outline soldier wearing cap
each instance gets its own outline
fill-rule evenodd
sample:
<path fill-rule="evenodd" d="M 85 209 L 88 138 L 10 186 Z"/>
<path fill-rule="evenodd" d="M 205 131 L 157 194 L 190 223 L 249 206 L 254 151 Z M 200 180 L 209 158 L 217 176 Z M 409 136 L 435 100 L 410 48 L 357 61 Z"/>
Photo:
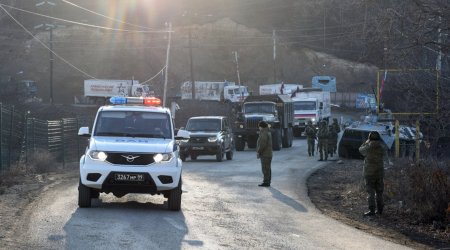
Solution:
<path fill-rule="evenodd" d="M 258 186 L 265 187 L 269 187 L 271 183 L 271 173 L 272 149 L 272 139 L 270 130 L 269 130 L 267 122 L 261 120 L 258 125 L 260 132 L 258 137 L 256 150 L 257 154 L 257 158 L 259 158 L 261 162 L 261 166 L 263 175 L 263 182 Z"/>
<path fill-rule="evenodd" d="M 308 155 L 310 156 L 314 156 L 315 146 L 316 134 L 317 132 L 315 127 L 313 127 L 312 122 L 310 119 L 307 123 L 307 125 L 305 128 L 305 134 L 307 138 L 308 151 Z"/>

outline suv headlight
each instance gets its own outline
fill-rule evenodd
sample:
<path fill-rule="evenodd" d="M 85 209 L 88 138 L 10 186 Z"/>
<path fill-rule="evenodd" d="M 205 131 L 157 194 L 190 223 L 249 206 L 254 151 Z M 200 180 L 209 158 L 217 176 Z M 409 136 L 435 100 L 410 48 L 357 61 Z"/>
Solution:
<path fill-rule="evenodd" d="M 107 154 L 105 152 L 101 151 L 94 150 L 90 150 L 88 153 L 89 157 L 93 160 L 101 161 L 105 161 L 107 158 Z"/>
<path fill-rule="evenodd" d="M 208 142 L 215 142 L 219 139 L 216 137 L 209 137 L 208 140 Z"/>
<path fill-rule="evenodd" d="M 169 153 L 159 153 L 154 155 L 153 158 L 156 163 L 163 162 L 167 162 L 171 160 L 173 158 L 174 154 L 173 152 Z"/>

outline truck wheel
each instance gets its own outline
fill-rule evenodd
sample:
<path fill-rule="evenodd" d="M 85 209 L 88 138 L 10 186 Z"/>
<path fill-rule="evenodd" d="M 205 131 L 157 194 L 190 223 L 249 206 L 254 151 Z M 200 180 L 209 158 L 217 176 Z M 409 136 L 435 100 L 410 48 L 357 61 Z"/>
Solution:
<path fill-rule="evenodd" d="M 252 148 L 250 149 L 256 148 L 257 144 L 257 137 L 253 136 L 249 136 L 247 142 L 247 144 L 248 148 Z"/>
<path fill-rule="evenodd" d="M 91 189 L 82 184 L 80 179 L 78 189 L 78 204 L 80 208 L 84 208 L 91 207 Z"/>
<path fill-rule="evenodd" d="M 276 129 L 272 135 L 272 148 L 274 151 L 278 151 L 281 150 L 282 146 L 282 142 L 281 133 L 279 129 Z"/>
<path fill-rule="evenodd" d="M 289 146 L 287 147 L 292 147 L 293 143 L 294 136 L 293 133 L 293 129 L 291 126 L 289 129 Z"/>
<path fill-rule="evenodd" d="M 193 154 L 190 155 L 191 160 L 196 160 L 197 159 L 197 155 Z"/>
<path fill-rule="evenodd" d="M 217 155 L 216 153 L 216 158 L 217 162 L 222 162 L 224 154 L 223 151 L 223 147 L 221 146 L 218 150 Z"/>
<path fill-rule="evenodd" d="M 244 140 L 240 138 L 236 138 L 235 142 L 236 150 L 237 151 L 243 151 L 245 148 L 245 144 Z"/>
<path fill-rule="evenodd" d="M 300 128 L 294 128 L 293 132 L 295 137 L 301 137 L 302 132 Z"/>
<path fill-rule="evenodd" d="M 289 129 L 283 129 L 282 140 L 282 147 L 284 148 L 288 148 L 289 146 Z"/>
<path fill-rule="evenodd" d="M 173 211 L 179 211 L 181 208 L 181 201 L 182 189 L 182 185 L 181 176 L 180 179 L 178 186 L 175 189 L 171 190 L 168 196 L 168 208 Z"/>

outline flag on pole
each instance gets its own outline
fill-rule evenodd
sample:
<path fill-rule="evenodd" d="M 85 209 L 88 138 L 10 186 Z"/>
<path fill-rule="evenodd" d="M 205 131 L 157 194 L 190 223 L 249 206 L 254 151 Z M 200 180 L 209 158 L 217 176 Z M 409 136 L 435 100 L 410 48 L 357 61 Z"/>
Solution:
<path fill-rule="evenodd" d="M 379 96 L 380 102 L 382 98 L 382 94 L 385 82 L 387 78 L 387 70 L 385 70 L 383 78 L 381 82 L 381 84 L 379 92 Z"/>

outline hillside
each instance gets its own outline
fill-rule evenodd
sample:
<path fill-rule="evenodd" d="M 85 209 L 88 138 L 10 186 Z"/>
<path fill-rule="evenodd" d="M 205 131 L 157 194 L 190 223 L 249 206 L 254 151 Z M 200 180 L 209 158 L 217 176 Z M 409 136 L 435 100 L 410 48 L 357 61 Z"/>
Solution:
<path fill-rule="evenodd" d="M 74 95 L 82 95 L 83 80 L 93 77 L 100 79 L 134 79 L 144 81 L 158 73 L 165 65 L 166 40 L 161 42 L 160 34 L 147 37 L 135 36 L 117 36 L 109 32 L 76 26 L 69 26 L 63 29 L 55 29 L 53 33 L 55 57 L 53 72 L 53 90 L 55 103 L 72 103 Z M 216 22 L 193 27 L 193 55 L 194 79 L 199 80 L 229 80 L 237 82 L 235 65 L 232 51 L 239 50 L 239 70 L 242 83 L 250 86 L 253 91 L 257 90 L 259 84 L 274 82 L 274 65 L 272 55 L 271 37 L 256 30 L 240 25 L 229 19 L 223 19 Z M 278 47 L 276 66 L 277 80 L 308 85 L 312 76 L 321 74 L 337 76 L 338 82 L 338 91 L 370 90 L 369 83 L 374 83 L 376 67 L 344 60 L 328 54 L 305 48 L 297 49 L 286 47 Z M 1 76 L 11 76 L 17 79 L 32 79 L 38 82 L 39 91 L 38 95 L 47 102 L 49 97 L 49 52 L 34 38 L 15 37 L 8 41 L 17 45 L 13 50 L 0 50 L 1 58 L 8 59 L 8 62 L 2 61 Z M 181 82 L 190 79 L 188 33 L 186 27 L 178 27 L 173 34 L 169 64 L 168 95 L 173 96 L 177 94 Z M 236 47 L 233 40 L 242 36 L 250 41 L 263 38 L 269 45 L 264 47 L 256 46 Z M 161 95 L 163 76 L 159 75 L 150 83 Z M 38 32 L 35 37 L 48 44 L 49 39 L 48 32 Z M 83 45 L 74 45 L 74 41 L 83 41 Z M 13 72 L 25 72 L 19 76 Z"/>

